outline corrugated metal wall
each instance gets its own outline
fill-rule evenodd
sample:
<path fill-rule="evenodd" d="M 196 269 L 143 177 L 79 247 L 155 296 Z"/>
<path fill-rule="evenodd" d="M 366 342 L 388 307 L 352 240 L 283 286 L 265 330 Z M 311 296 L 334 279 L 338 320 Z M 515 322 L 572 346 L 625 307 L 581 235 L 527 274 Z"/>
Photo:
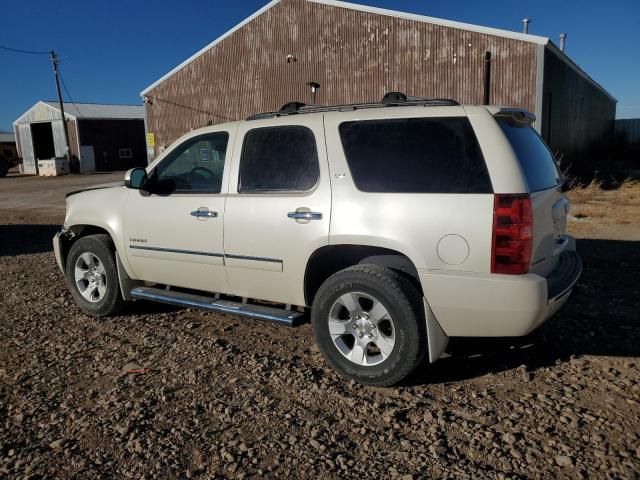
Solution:
<path fill-rule="evenodd" d="M 623 140 L 628 143 L 635 143 L 640 142 L 640 118 L 635 119 L 621 119 L 615 121 L 615 131 L 616 137 L 622 137 Z"/>
<path fill-rule="evenodd" d="M 561 58 L 559 53 L 548 47 L 545 51 L 542 117 L 542 134 L 552 150 L 561 159 L 561 167 L 568 167 L 573 165 L 574 173 L 581 174 L 589 174 L 607 162 L 607 151 L 613 136 L 616 103 L 613 99 L 579 74 Z"/>
<path fill-rule="evenodd" d="M 283 0 L 179 71 L 147 94 L 147 129 L 156 135 L 156 154 L 159 146 L 169 144 L 185 132 L 208 124 L 240 119 L 254 113 L 277 109 L 284 103 L 295 100 L 311 103 L 307 81 L 315 81 L 321 85 L 316 98 L 316 103 L 329 104 L 379 100 L 385 92 L 397 90 L 413 95 L 452 98 L 463 103 L 482 103 L 483 57 L 486 50 L 493 53 L 491 93 L 491 103 L 523 107 L 535 112 L 536 64 L 536 44 L 410 20 L 296 0 Z M 297 62 L 286 63 L 287 54 L 295 55 Z"/>
<path fill-rule="evenodd" d="M 30 124 L 19 124 L 17 127 L 17 140 L 19 137 L 19 143 L 21 147 L 21 155 L 23 159 L 23 172 L 29 174 L 36 174 L 36 167 L 35 163 L 31 133 Z"/>
<path fill-rule="evenodd" d="M 64 157 L 66 149 L 66 142 L 64 130 L 64 126 L 62 120 L 51 121 L 54 143 L 55 153 L 56 157 Z"/>

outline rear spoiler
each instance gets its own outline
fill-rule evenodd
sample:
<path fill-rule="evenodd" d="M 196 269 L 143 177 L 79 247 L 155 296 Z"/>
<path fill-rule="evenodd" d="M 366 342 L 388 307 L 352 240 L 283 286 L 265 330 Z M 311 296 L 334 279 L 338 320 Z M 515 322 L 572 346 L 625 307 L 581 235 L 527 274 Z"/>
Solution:
<path fill-rule="evenodd" d="M 530 124 L 536 121 L 536 116 L 532 113 L 525 109 L 500 107 L 490 112 L 496 117 L 500 117 L 512 119 L 513 121 Z"/>

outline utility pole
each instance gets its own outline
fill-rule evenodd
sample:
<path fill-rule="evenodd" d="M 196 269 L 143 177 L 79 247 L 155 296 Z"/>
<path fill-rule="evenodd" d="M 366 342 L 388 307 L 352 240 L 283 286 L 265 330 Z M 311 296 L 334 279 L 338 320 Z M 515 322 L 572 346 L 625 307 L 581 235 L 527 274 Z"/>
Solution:
<path fill-rule="evenodd" d="M 59 106 L 61 113 L 62 122 L 64 130 L 66 150 L 65 151 L 65 156 L 68 162 L 70 159 L 70 152 L 68 132 L 67 124 L 66 122 L 62 97 L 60 87 L 58 70 L 58 66 L 59 60 L 54 51 L 52 49 L 50 53 L 50 58 L 53 65 L 54 74 L 58 98 Z"/>

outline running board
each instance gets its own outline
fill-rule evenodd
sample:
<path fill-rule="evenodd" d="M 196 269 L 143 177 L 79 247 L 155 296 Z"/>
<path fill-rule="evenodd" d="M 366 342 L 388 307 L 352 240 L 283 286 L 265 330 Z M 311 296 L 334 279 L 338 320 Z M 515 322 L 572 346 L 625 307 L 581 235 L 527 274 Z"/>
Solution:
<path fill-rule="evenodd" d="M 229 314 L 244 316 L 256 319 L 264 320 L 289 326 L 293 326 L 305 314 L 301 312 L 276 308 L 267 306 L 236 302 L 218 299 L 212 296 L 206 296 L 148 287 L 138 287 L 131 290 L 131 296 L 136 299 L 146 300 L 179 306 L 195 308 Z"/>

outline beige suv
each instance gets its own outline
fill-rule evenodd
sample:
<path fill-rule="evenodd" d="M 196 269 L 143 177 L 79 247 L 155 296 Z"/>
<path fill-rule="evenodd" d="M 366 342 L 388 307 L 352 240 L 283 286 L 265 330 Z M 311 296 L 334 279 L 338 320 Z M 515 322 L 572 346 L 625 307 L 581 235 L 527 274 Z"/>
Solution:
<path fill-rule="evenodd" d="M 256 115 L 244 121 L 211 126 L 187 133 L 146 168 L 127 171 L 124 183 L 69 194 L 64 229 L 53 239 L 57 260 L 80 307 L 97 317 L 117 312 L 127 300 L 142 299 L 296 325 L 309 311 L 315 339 L 329 364 L 340 373 L 366 384 L 387 385 L 399 382 L 427 356 L 432 363 L 444 352 L 450 336 L 520 336 L 529 333 L 563 306 L 580 274 L 581 264 L 572 238 L 565 234 L 569 206 L 553 156 L 531 125 L 534 116 L 519 109 L 460 105 L 453 101 L 412 98 L 393 92 L 377 103 L 325 107 L 288 103 L 280 111 Z"/>

